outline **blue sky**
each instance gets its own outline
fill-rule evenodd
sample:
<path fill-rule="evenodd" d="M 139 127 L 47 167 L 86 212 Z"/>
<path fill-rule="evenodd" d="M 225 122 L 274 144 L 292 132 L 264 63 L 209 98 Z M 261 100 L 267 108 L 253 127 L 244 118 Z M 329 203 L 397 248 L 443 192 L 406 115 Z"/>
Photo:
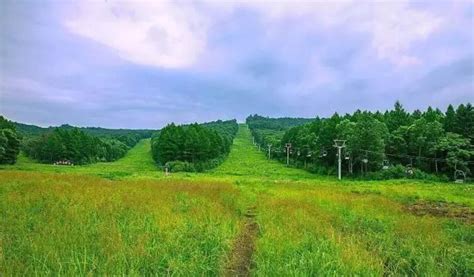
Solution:
<path fill-rule="evenodd" d="M 242 121 L 247 115 L 256 113 L 271 116 L 329 116 L 335 112 L 344 113 L 359 109 L 386 110 L 398 99 L 410 110 L 432 106 L 445 109 L 447 105 L 474 102 L 474 5 L 472 1 L 384 1 L 380 2 L 358 1 L 306 2 L 284 1 L 220 1 L 11 1 L 0 3 L 0 113 L 13 120 L 45 126 L 67 123 L 80 126 L 99 126 L 115 128 L 159 128 L 170 122 L 184 123 L 236 118 Z"/>

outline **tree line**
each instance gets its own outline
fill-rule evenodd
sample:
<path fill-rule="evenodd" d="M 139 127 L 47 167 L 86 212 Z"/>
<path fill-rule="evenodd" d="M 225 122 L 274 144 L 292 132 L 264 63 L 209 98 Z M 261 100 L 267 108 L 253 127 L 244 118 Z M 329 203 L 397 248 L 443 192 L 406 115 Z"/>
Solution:
<path fill-rule="evenodd" d="M 17 134 L 16 129 L 13 123 L 2 116 L 0 116 L 0 164 L 14 164 L 20 151 L 20 136 Z"/>
<path fill-rule="evenodd" d="M 28 156 L 42 163 L 53 163 L 61 161 L 67 161 L 74 164 L 86 164 L 101 161 L 107 162 L 116 160 L 122 157 L 140 140 L 151 136 L 153 130 L 110 129 L 93 127 L 78 128 L 66 124 L 58 127 L 51 127 L 45 128 L 33 125 L 29 125 L 10 121 L 0 115 L 0 164 L 14 164 L 21 149 Z"/>
<path fill-rule="evenodd" d="M 77 128 L 82 131 L 90 135 L 100 137 L 117 137 L 123 135 L 127 136 L 131 134 L 137 134 L 143 138 L 149 138 L 156 131 L 149 129 L 112 129 L 97 127 L 75 127 L 68 124 L 64 124 L 60 126 L 56 127 L 51 126 L 49 127 L 42 127 L 34 125 L 20 123 L 16 122 L 12 122 L 16 129 L 19 134 L 24 137 L 32 137 L 39 136 L 44 134 L 51 133 L 54 129 L 58 128 L 63 129 L 68 129 L 68 130 Z"/>
<path fill-rule="evenodd" d="M 282 138 L 287 130 L 293 127 L 299 126 L 304 124 L 309 123 L 315 119 L 307 118 L 292 118 L 286 117 L 278 118 L 274 118 L 264 117 L 256 114 L 247 117 L 246 122 L 249 128 L 256 143 L 257 143 L 265 148 L 269 145 L 273 146 L 276 153 L 281 143 Z"/>
<path fill-rule="evenodd" d="M 230 151 L 231 146 L 238 129 L 238 125 L 236 120 L 220 121 L 211 122 L 202 124 L 178 125 L 171 123 L 159 131 L 152 139 L 151 145 L 153 158 L 159 164 L 167 167 L 172 171 L 202 171 L 216 166 L 221 163 Z"/>
<path fill-rule="evenodd" d="M 51 131 L 40 135 L 27 138 L 24 141 L 22 149 L 26 155 L 42 163 L 53 163 L 63 161 L 67 161 L 76 164 L 87 164 L 101 161 L 106 162 L 114 161 L 124 156 L 130 148 L 134 146 L 142 137 L 141 135 L 132 133 L 115 136 L 93 136 L 78 128 L 56 128 Z"/>
<path fill-rule="evenodd" d="M 315 118 L 311 122 L 286 129 L 282 135 L 275 137 L 265 133 L 272 133 L 272 129 L 258 129 L 257 126 L 271 126 L 260 123 L 255 125 L 255 116 L 247 118 L 247 122 L 257 142 L 265 147 L 269 144 L 273 144 L 272 157 L 284 161 L 286 157 L 285 143 L 291 143 L 290 156 L 293 165 L 306 168 L 311 171 L 327 174 L 333 174 L 336 169 L 337 155 L 337 150 L 334 146 L 334 139 L 346 140 L 342 155 L 343 163 L 343 169 L 346 175 L 363 176 L 374 178 L 389 178 L 411 176 L 425 178 L 429 177 L 426 173 L 453 178 L 457 174 L 473 174 L 474 168 L 474 110 L 471 104 L 462 104 L 455 108 L 450 104 L 445 112 L 430 107 L 425 111 L 416 110 L 411 113 L 407 112 L 400 103 L 396 102 L 394 109 L 383 112 L 357 111 L 352 114 L 341 116 L 336 113 L 329 118 Z M 258 116 L 257 120 L 261 121 L 266 119 Z M 273 133 L 282 132 L 276 129 Z"/>

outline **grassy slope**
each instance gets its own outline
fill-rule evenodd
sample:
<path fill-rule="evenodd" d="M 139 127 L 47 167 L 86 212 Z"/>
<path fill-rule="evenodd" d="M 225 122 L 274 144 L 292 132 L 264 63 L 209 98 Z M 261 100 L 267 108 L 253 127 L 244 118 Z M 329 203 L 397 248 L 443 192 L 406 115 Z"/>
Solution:
<path fill-rule="evenodd" d="M 144 140 L 119 161 L 71 168 L 36 164 L 23 158 L 14 166 L 4 166 L 0 173 L 0 190 L 2 218 L 6 219 L 2 229 L 3 268 L 13 270 L 24 264 L 30 264 L 22 273 L 43 272 L 57 272 L 59 263 L 63 273 L 103 272 L 122 273 L 140 273 L 215 274 L 220 271 L 227 258 L 230 245 L 245 206 L 256 204 L 258 209 L 257 222 L 261 228 L 254 257 L 255 266 L 253 273 L 260 276 L 285 275 L 337 275 L 355 272 L 366 275 L 398 274 L 444 275 L 473 273 L 474 233 L 473 225 L 449 217 L 415 216 L 406 210 L 406 205 L 420 201 L 446 201 L 474 207 L 474 189 L 472 185 L 460 185 L 414 182 L 409 180 L 368 182 L 338 181 L 331 177 L 319 177 L 298 169 L 288 168 L 277 162 L 268 160 L 251 146 L 249 130 L 242 124 L 228 159 L 218 168 L 202 174 L 179 173 L 165 178 L 162 172 L 157 171 L 149 153 L 149 141 Z M 110 181 L 84 174 L 122 180 Z M 36 172 L 21 172 L 17 170 L 28 170 Z M 99 244 L 90 244 L 97 239 Z"/>
<path fill-rule="evenodd" d="M 236 230 L 240 213 L 239 198 L 240 192 L 228 183 L 221 181 L 198 182 L 188 178 L 164 178 L 163 173 L 157 169 L 151 157 L 149 140 L 142 140 L 121 159 L 112 163 L 101 163 L 73 167 L 38 164 L 23 156 L 15 166 L 1 166 L 0 175 L 0 244 L 0 273 L 27 275 L 43 274 L 82 275 L 88 274 L 137 275 L 161 275 L 174 274 L 188 276 L 192 273 L 198 275 L 216 275 L 222 267 Z"/>
<path fill-rule="evenodd" d="M 218 168 L 207 173 L 214 176 L 234 176 L 248 178 L 259 178 L 259 180 L 276 180 L 280 179 L 291 180 L 298 180 L 311 178 L 314 179 L 314 175 L 298 169 L 285 167 L 280 163 L 273 160 L 269 160 L 261 153 L 257 151 L 252 145 L 250 139 L 250 132 L 246 125 L 240 125 L 239 132 L 234 140 L 232 150 L 227 160 Z"/>
<path fill-rule="evenodd" d="M 253 274 L 263 276 L 286 275 L 335 275 L 355 273 L 366 275 L 399 274 L 423 274 L 432 275 L 469 274 L 474 271 L 473 258 L 474 229 L 472 225 L 452 219 L 427 216 L 421 218 L 410 213 L 405 209 L 405 205 L 420 201 L 447 201 L 474 207 L 473 187 L 448 184 L 422 183 L 409 180 L 367 182 L 337 181 L 333 178 L 322 178 L 294 168 L 287 168 L 275 161 L 268 161 L 263 154 L 257 151 L 252 147 L 250 135 L 245 126 L 241 126 L 232 151 L 227 161 L 220 167 L 210 173 L 210 175 L 221 176 L 230 175 L 243 194 L 256 203 L 258 208 L 257 221 L 261 229 L 254 260 L 256 265 Z"/>

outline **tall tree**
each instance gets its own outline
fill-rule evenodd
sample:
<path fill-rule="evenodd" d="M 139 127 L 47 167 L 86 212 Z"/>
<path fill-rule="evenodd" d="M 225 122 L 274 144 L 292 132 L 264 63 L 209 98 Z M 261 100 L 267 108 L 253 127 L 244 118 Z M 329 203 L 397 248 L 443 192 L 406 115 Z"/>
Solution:
<path fill-rule="evenodd" d="M 20 138 L 16 131 L 15 126 L 13 123 L 2 116 L 0 116 L 0 164 L 14 164 L 20 151 Z"/>
<path fill-rule="evenodd" d="M 455 132 L 456 128 L 456 113 L 453 106 L 450 104 L 447 109 L 446 113 L 445 114 L 444 124 L 444 128 L 446 132 Z"/>
<path fill-rule="evenodd" d="M 460 134 L 464 137 L 466 137 L 470 139 L 472 144 L 473 142 L 474 144 L 474 110 L 471 104 L 469 103 L 466 105 L 462 105 L 464 104 L 459 105 L 456 111 L 456 118 L 455 123 L 456 129 L 455 127 L 455 132 Z"/>
<path fill-rule="evenodd" d="M 394 106 L 394 110 L 390 111 L 385 114 L 385 120 L 388 130 L 391 132 L 397 129 L 402 126 L 409 125 L 411 120 L 410 119 L 410 115 L 405 110 L 399 101 L 396 101 L 395 105 Z"/>
<path fill-rule="evenodd" d="M 13 164 L 15 163 L 20 150 L 20 140 L 15 131 L 11 129 L 0 129 L 1 135 L 0 135 L 2 143 L 1 142 L 2 146 L 0 146 L 3 150 L 0 156 L 0 163 L 7 164 Z"/>
<path fill-rule="evenodd" d="M 448 170 L 452 173 L 455 169 L 462 170 L 468 174 L 472 172 L 470 172 L 470 168 L 468 162 L 470 159 L 474 157 L 474 152 L 468 138 L 463 138 L 460 134 L 452 133 L 447 133 L 444 137 L 440 139 L 437 145 L 437 150 L 443 152 L 446 158 Z"/>

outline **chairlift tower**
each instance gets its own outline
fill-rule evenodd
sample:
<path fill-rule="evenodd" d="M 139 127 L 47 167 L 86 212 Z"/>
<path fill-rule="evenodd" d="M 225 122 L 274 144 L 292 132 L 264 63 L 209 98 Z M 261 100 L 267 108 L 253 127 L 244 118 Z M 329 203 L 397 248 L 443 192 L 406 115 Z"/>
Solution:
<path fill-rule="evenodd" d="M 268 159 L 271 159 L 271 148 L 272 144 L 268 144 Z"/>
<path fill-rule="evenodd" d="M 341 170 L 342 156 L 341 151 L 345 146 L 345 144 L 346 140 L 340 140 L 336 139 L 335 141 L 334 139 L 334 148 L 335 146 L 338 150 L 338 179 L 341 180 Z"/>
<path fill-rule="evenodd" d="M 285 145 L 287 156 L 287 166 L 289 166 L 289 160 L 291 148 L 292 147 L 291 143 L 286 143 Z"/>

